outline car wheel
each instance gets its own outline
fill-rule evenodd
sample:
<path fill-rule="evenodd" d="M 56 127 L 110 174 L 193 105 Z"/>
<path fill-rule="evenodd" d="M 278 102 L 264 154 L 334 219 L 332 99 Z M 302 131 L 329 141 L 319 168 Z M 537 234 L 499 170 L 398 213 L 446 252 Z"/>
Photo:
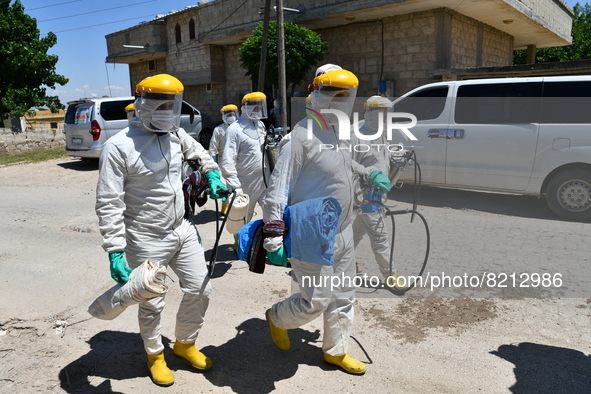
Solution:
<path fill-rule="evenodd" d="M 198 137 L 198 141 L 205 149 L 209 149 L 209 146 L 211 138 L 213 133 L 212 130 L 208 129 L 203 129 L 200 133 Z"/>
<path fill-rule="evenodd" d="M 591 219 L 591 171 L 583 169 L 571 169 L 559 173 L 549 181 L 546 191 L 546 196 L 547 204 L 554 213 L 563 218 L 571 220 L 587 220 Z"/>

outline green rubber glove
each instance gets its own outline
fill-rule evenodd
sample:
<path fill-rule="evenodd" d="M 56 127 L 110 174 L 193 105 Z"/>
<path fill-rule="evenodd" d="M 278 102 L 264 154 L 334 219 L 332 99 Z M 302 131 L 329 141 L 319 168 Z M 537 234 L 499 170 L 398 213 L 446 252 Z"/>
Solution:
<path fill-rule="evenodd" d="M 111 276 L 116 282 L 123 284 L 129 282 L 129 275 L 132 271 L 132 269 L 128 267 L 124 257 L 124 253 L 125 252 L 121 251 L 109 253 L 110 266 Z"/>
<path fill-rule="evenodd" d="M 205 174 L 207 179 L 210 190 L 209 197 L 213 199 L 217 199 L 221 198 L 224 203 L 227 199 L 227 195 L 222 196 L 218 193 L 221 191 L 228 191 L 225 185 L 220 181 L 220 175 L 218 170 L 211 170 Z"/>
<path fill-rule="evenodd" d="M 370 175 L 369 179 L 369 183 L 372 188 L 377 188 L 377 194 L 384 194 L 390 191 L 391 188 L 390 183 L 390 179 L 386 176 L 380 171 L 373 171 Z"/>
<path fill-rule="evenodd" d="M 280 249 L 274 252 L 267 252 L 267 257 L 273 264 L 281 266 L 287 267 L 288 263 L 288 259 L 286 250 L 284 245 Z"/>

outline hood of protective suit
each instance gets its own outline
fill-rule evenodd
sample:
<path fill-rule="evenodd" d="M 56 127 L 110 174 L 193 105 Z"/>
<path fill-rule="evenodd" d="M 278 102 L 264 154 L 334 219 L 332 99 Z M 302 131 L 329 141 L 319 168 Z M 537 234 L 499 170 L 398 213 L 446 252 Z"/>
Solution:
<path fill-rule="evenodd" d="M 318 76 L 328 72 L 331 71 L 337 70 L 341 70 L 342 69 L 340 66 L 333 64 L 329 63 L 322 66 L 318 67 L 315 73 L 315 77 L 319 77 Z"/>

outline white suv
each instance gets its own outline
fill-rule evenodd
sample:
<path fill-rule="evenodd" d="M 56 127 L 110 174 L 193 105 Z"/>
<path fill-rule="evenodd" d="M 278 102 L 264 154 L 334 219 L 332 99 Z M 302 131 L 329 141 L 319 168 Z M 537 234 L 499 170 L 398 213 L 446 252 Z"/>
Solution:
<path fill-rule="evenodd" d="M 69 156 L 87 158 L 99 158 L 102 148 L 107 140 L 112 136 L 127 126 L 128 122 L 125 110 L 126 105 L 134 102 L 134 97 L 115 97 L 89 98 L 68 102 L 68 107 L 65 116 L 64 130 L 66 142 L 66 151 Z M 201 112 L 183 100 L 181 112 L 181 127 L 197 141 L 208 143 L 211 132 L 211 128 L 203 128 Z"/>
<path fill-rule="evenodd" d="M 394 101 L 394 111 L 413 113 L 418 119 L 417 125 L 410 130 L 418 140 L 411 143 L 424 148 L 416 150 L 417 160 L 421 167 L 422 183 L 435 186 L 515 193 L 526 195 L 545 196 L 550 209 L 561 217 L 572 220 L 591 220 L 591 76 L 486 79 L 443 82 L 421 86 Z M 405 171 L 400 180 L 411 181 L 411 171 Z"/>

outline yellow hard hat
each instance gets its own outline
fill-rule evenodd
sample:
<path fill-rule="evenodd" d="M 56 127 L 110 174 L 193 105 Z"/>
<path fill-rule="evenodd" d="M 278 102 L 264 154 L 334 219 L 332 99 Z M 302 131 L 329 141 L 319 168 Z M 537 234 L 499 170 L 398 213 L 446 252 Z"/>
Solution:
<path fill-rule="evenodd" d="M 254 92 L 247 94 L 243 97 L 242 101 L 242 105 L 249 101 L 264 101 L 266 100 L 266 96 L 264 93 L 260 92 Z"/>
<path fill-rule="evenodd" d="M 237 106 L 232 104 L 228 104 L 230 105 L 226 105 L 220 109 L 220 113 L 233 110 L 236 111 L 238 110 Z"/>
<path fill-rule="evenodd" d="M 161 94 L 180 94 L 184 92 L 184 87 L 182 83 L 176 78 L 170 75 L 166 74 L 159 74 L 144 79 L 136 85 L 136 91 L 139 96 L 143 92 Z"/>
<path fill-rule="evenodd" d="M 321 87 L 330 87 L 348 89 L 353 89 L 358 87 L 359 83 L 358 79 L 352 72 L 342 69 L 338 70 L 329 71 L 316 77 L 313 82 L 315 90 Z"/>
<path fill-rule="evenodd" d="M 134 103 L 130 103 L 130 104 L 126 106 L 124 110 L 127 111 L 134 111 L 135 109 Z"/>

